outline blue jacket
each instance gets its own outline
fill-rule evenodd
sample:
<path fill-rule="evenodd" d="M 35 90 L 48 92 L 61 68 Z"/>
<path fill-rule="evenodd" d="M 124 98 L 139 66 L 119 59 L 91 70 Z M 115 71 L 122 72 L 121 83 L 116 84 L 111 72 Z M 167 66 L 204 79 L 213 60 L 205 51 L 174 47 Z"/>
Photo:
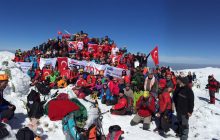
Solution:
<path fill-rule="evenodd" d="M 113 96 L 111 95 L 110 90 L 108 87 L 106 91 L 105 92 L 103 88 L 101 91 L 100 98 L 102 99 L 105 94 L 106 96 L 106 100 L 114 100 Z"/>
<path fill-rule="evenodd" d="M 28 70 L 27 74 L 31 77 L 29 78 L 34 78 L 35 74 L 35 72 L 33 71 Z"/>

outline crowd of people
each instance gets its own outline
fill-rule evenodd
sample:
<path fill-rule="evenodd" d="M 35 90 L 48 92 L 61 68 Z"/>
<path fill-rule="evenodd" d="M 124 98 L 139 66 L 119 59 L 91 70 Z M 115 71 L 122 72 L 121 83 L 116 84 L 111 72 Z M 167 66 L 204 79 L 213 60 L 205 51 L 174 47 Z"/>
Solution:
<path fill-rule="evenodd" d="M 176 111 L 178 120 L 176 132 L 177 136 L 179 136 L 181 140 L 185 140 L 188 138 L 189 128 L 189 117 L 192 115 L 194 106 L 194 94 L 192 90 L 193 82 L 196 78 L 195 73 L 189 72 L 187 76 L 182 73 L 177 75 L 168 67 L 162 67 L 148 68 L 147 63 L 148 55 L 137 53 L 136 55 L 127 52 L 126 48 L 120 49 L 116 46 L 115 42 L 107 36 L 101 39 L 97 38 L 89 38 L 88 34 L 82 32 L 70 36 L 66 35 L 60 39 L 48 40 L 48 42 L 43 44 L 28 51 L 16 50 L 14 62 L 33 62 L 33 66 L 28 72 L 28 74 L 31 78 L 31 86 L 41 83 L 46 88 L 64 88 L 71 84 L 76 85 L 73 89 L 74 93 L 80 98 L 84 98 L 89 95 L 96 99 L 100 99 L 102 103 L 108 106 L 112 106 L 110 113 L 116 115 L 130 115 L 134 114 L 134 118 L 130 121 L 130 125 L 133 126 L 143 122 L 143 130 L 149 130 L 150 128 L 151 121 L 155 121 L 158 127 L 153 130 L 158 132 L 162 137 L 167 137 L 167 132 L 171 129 L 173 112 Z M 54 69 L 50 66 L 46 66 L 42 69 L 39 68 L 39 62 L 41 58 L 67 57 L 79 60 L 93 61 L 99 64 L 108 64 L 112 66 L 124 69 L 122 73 L 122 77 L 118 78 L 110 76 L 106 76 L 101 72 L 97 74 L 85 72 L 84 69 L 72 68 L 70 77 L 61 76 L 57 64 Z M 213 84 L 217 89 L 218 85 L 210 78 L 208 87 L 210 90 L 210 97 L 211 103 L 214 103 L 214 95 Z M 51 69 L 52 73 L 48 77 L 43 77 L 42 74 L 43 69 Z M 10 112 L 15 110 L 15 106 L 7 104 L 7 111 Z M 11 115 L 7 117 L 3 117 L 5 112 L 1 110 L 1 120 L 11 119 Z M 1 103 L 8 103 L 3 100 L 2 91 L 0 89 L 1 97 Z M 74 41 L 75 45 L 70 45 L 70 41 Z M 130 75 L 126 74 L 126 70 L 130 70 Z"/>

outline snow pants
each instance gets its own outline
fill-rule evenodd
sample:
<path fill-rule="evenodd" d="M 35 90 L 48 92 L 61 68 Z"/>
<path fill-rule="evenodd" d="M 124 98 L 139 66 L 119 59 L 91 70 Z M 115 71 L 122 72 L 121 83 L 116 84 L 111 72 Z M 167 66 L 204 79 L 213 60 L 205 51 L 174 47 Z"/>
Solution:
<path fill-rule="evenodd" d="M 213 104 L 215 104 L 215 91 L 209 90 L 210 99 L 210 103 Z"/>
<path fill-rule="evenodd" d="M 188 124 L 189 119 L 187 115 L 185 115 L 177 114 L 178 124 L 178 132 L 180 135 L 180 140 L 187 140 L 188 139 L 189 127 L 189 122 Z"/>
<path fill-rule="evenodd" d="M 136 114 L 132 120 L 131 119 L 130 125 L 133 126 L 139 124 L 142 120 L 143 122 L 143 128 L 144 130 L 148 130 L 150 127 L 151 120 L 151 116 L 146 117 L 142 117 L 137 114 Z"/>

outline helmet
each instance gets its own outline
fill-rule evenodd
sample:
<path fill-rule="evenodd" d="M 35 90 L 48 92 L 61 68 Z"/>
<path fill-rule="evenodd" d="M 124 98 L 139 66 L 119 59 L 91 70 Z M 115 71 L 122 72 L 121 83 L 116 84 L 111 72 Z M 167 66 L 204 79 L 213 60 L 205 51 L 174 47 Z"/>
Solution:
<path fill-rule="evenodd" d="M 0 74 L 0 81 L 4 81 L 9 79 L 8 75 L 6 74 Z"/>

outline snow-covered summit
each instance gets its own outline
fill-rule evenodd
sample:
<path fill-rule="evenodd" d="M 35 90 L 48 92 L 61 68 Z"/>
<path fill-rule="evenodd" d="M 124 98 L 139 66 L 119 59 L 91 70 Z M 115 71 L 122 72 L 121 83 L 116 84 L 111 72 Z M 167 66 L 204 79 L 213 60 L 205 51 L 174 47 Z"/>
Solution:
<path fill-rule="evenodd" d="M 217 101 L 215 105 L 208 104 L 209 99 L 209 95 L 207 90 L 204 88 L 207 83 L 207 76 L 213 74 L 216 79 L 220 82 L 220 68 L 207 67 L 207 68 L 198 69 L 194 69 L 180 70 L 186 74 L 190 71 L 195 73 L 197 76 L 197 82 L 193 89 L 195 97 L 195 106 L 193 114 L 189 121 L 190 125 L 189 140 L 203 140 L 220 139 L 220 127 L 219 123 L 220 117 L 220 95 L 216 94 Z M 14 54 L 7 52 L 0 52 L 0 69 L 6 71 L 4 70 L 9 70 L 11 73 L 11 77 L 9 87 L 5 92 L 4 97 L 17 107 L 15 117 L 14 119 L 9 122 L 12 128 L 12 135 L 11 139 L 15 139 L 13 134 L 17 132 L 17 130 L 30 121 L 27 118 L 27 113 L 22 100 L 26 100 L 26 94 L 29 89 L 29 83 L 30 79 L 26 74 L 22 73 L 18 65 L 10 60 L 14 58 Z M 120 125 L 123 130 L 124 130 L 125 134 L 123 134 L 125 140 L 158 140 L 165 139 L 152 131 L 156 127 L 153 121 L 151 126 L 150 131 L 145 131 L 141 129 L 142 125 L 130 126 L 130 122 L 133 116 L 120 116 L 112 115 L 109 113 L 105 113 L 103 120 L 103 126 L 105 134 L 107 134 L 109 126 L 114 125 Z M 44 134 L 43 139 L 54 140 L 58 139 L 61 140 L 65 140 L 64 136 L 62 132 L 62 125 L 60 121 L 56 122 L 52 122 L 46 117 L 42 117 L 40 121 L 44 130 Z M 100 104 L 101 111 L 104 112 L 111 108 Z M 179 138 L 172 137 L 166 139 L 172 140 L 176 140 Z M 8 65 L 2 64 L 2 63 L 8 60 Z M 45 123 L 49 124 L 47 128 L 43 127 Z M 174 136 L 174 132 L 171 130 L 169 133 Z M 67 91 L 68 93 L 68 88 L 61 91 L 63 92 Z M 89 104 L 86 104 L 87 107 L 89 111 Z M 11 89 L 14 85 L 15 90 Z"/>

